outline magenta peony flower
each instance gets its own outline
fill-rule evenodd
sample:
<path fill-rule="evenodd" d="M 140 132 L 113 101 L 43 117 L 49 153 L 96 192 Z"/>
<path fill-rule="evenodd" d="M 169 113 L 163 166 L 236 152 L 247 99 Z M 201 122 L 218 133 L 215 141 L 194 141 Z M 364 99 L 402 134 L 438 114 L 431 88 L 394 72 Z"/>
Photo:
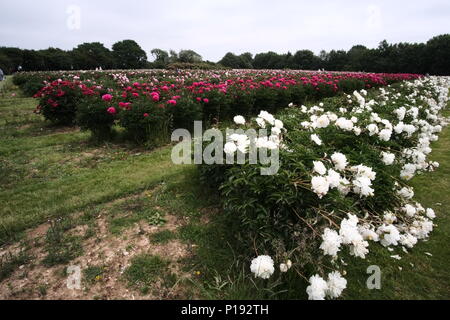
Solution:
<path fill-rule="evenodd" d="M 205 98 L 203 99 L 204 103 L 209 103 L 209 99 L 207 98 Z"/>
<path fill-rule="evenodd" d="M 152 96 L 152 100 L 155 102 L 158 102 L 160 99 L 160 97 L 158 93 L 154 92 L 150 95 Z"/>
<path fill-rule="evenodd" d="M 113 107 L 111 107 L 107 109 L 107 112 L 112 115 L 115 115 L 117 113 L 115 108 Z"/>
<path fill-rule="evenodd" d="M 105 101 L 109 102 L 110 101 L 114 98 L 113 97 L 111 94 L 106 94 L 102 96 L 102 100 Z"/>

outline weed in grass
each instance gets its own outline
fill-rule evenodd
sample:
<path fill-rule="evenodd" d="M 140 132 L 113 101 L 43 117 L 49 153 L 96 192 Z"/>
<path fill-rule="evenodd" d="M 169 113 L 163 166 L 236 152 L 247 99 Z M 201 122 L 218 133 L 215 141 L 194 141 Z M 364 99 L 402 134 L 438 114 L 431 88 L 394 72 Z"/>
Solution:
<path fill-rule="evenodd" d="M 149 224 L 153 226 L 163 226 L 166 222 L 166 220 L 162 217 L 165 215 L 157 210 L 151 210 L 146 218 L 146 219 Z"/>
<path fill-rule="evenodd" d="M 128 200 L 112 208 L 110 214 L 114 217 L 109 220 L 109 227 L 112 234 L 120 234 L 124 229 L 128 228 L 141 221 L 146 221 L 149 225 L 158 226 L 162 226 L 167 222 L 164 218 L 164 213 L 157 209 L 152 207 L 152 204 L 147 199 L 141 198 Z M 120 216 L 118 212 L 126 212 L 126 214 Z"/>
<path fill-rule="evenodd" d="M 47 295 L 47 291 L 48 289 L 47 285 L 39 285 L 38 288 L 38 292 L 40 296 L 45 297 Z"/>
<path fill-rule="evenodd" d="M 150 237 L 150 241 L 155 244 L 165 244 L 169 242 L 174 239 L 176 239 L 177 235 L 173 232 L 169 230 L 164 230 L 162 231 L 161 231 L 151 235 Z"/>
<path fill-rule="evenodd" d="M 105 271 L 105 267 L 95 266 L 90 266 L 83 270 L 83 275 L 84 279 L 87 283 L 92 285 L 93 284 L 102 280 L 103 280 L 103 275 Z"/>
<path fill-rule="evenodd" d="M 182 241 L 187 242 L 191 242 L 197 244 L 201 244 L 205 239 L 205 235 L 207 236 L 208 230 L 209 232 L 209 227 L 204 225 L 196 224 L 191 223 L 187 225 L 183 226 L 179 229 L 179 237 Z"/>
<path fill-rule="evenodd" d="M 168 268 L 169 262 L 157 256 L 142 254 L 132 259 L 131 264 L 124 272 L 124 277 L 130 287 L 140 290 L 142 294 L 147 294 L 151 285 L 159 280 L 167 287 L 174 284 L 173 283 L 174 276 L 170 272 Z"/>
<path fill-rule="evenodd" d="M 43 261 L 43 265 L 50 267 L 60 264 L 64 264 L 74 259 L 82 254 L 81 238 L 77 236 L 72 236 L 65 233 L 73 226 L 71 219 L 58 219 L 50 222 L 51 224 L 46 236 L 46 247 L 47 255 Z"/>
<path fill-rule="evenodd" d="M 0 282 L 5 279 L 9 277 L 15 270 L 21 266 L 26 264 L 30 261 L 30 257 L 26 251 L 25 250 L 21 250 L 20 252 L 16 254 L 9 253 L 3 254 L 5 255 L 0 256 Z"/>

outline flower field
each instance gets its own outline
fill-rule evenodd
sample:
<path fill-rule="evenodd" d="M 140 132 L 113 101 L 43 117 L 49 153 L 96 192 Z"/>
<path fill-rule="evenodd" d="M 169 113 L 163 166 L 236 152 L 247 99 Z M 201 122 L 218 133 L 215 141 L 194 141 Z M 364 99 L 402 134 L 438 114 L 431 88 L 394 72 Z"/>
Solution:
<path fill-rule="evenodd" d="M 90 130 L 98 137 L 102 139 L 111 135 L 111 129 L 114 124 L 119 124 L 137 141 L 163 141 L 169 130 L 175 128 L 191 128 L 193 121 L 202 120 L 208 123 L 215 123 L 229 120 L 236 114 L 247 116 L 255 115 L 260 109 L 274 113 L 291 103 L 300 104 L 333 96 L 342 92 L 350 93 L 356 90 L 375 88 L 404 80 L 418 79 L 420 75 L 404 74 L 327 73 L 316 73 L 296 71 L 243 71 L 158 71 L 136 72 L 34 73 L 16 76 L 15 83 L 24 88 L 46 85 L 33 96 L 41 99 L 36 111 L 43 114 L 45 118 L 55 123 L 68 125 L 76 123 L 84 129 Z"/>
<path fill-rule="evenodd" d="M 23 269 L 33 275 L 34 290 L 39 287 L 39 278 L 43 277 L 60 296 L 64 295 L 57 278 L 46 279 L 60 267 L 77 264 L 94 275 L 79 298 L 105 294 L 105 298 L 130 297 L 129 289 L 147 298 L 181 298 L 307 298 L 313 300 L 346 298 L 347 291 L 367 290 L 352 272 L 358 263 L 379 264 L 371 258 L 382 252 L 395 267 L 416 254 L 417 248 L 432 240 L 439 222 L 446 213 L 448 198 L 440 192 L 437 199 L 444 207 L 418 202 L 414 185 L 417 178 L 432 177 L 448 165 L 431 159 L 433 148 L 449 121 L 444 117 L 449 101 L 450 78 L 403 74 L 342 73 L 267 70 L 153 71 L 20 73 L 14 77 L 15 91 L 8 91 L 1 101 L 3 143 L 0 147 L 2 178 L 0 224 L 0 295 L 6 296 L 8 281 L 21 288 L 27 288 Z M 218 165 L 176 166 L 170 159 L 170 132 L 181 127 L 191 131 L 195 120 L 202 120 L 205 127 L 241 129 L 242 133 L 229 136 L 222 153 L 231 158 L 250 155 L 252 143 L 269 154 L 279 149 L 279 171 L 273 175 L 260 175 L 265 165 L 249 163 Z M 270 133 L 254 140 L 245 132 L 264 129 Z M 44 226 L 46 231 L 37 238 L 29 238 L 29 234 Z M 25 104 L 25 113 L 13 106 L 20 101 Z M 19 296 L 34 295 L 24 290 L 15 292 Z M 161 269 L 157 277 L 154 265 Z"/>

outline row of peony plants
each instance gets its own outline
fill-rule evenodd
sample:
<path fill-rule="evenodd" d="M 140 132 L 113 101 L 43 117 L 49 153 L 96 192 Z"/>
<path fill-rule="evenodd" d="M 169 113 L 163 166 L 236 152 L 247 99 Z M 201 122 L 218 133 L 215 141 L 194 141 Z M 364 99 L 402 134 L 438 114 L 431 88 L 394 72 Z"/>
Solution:
<path fill-rule="evenodd" d="M 241 232 L 239 236 L 260 256 L 251 261 L 250 271 L 258 278 L 269 279 L 276 274 L 284 280 L 289 272 L 308 280 L 306 292 L 311 300 L 334 299 L 340 297 L 348 285 L 345 275 L 346 257 L 365 259 L 369 255 L 371 246 L 378 245 L 390 251 L 394 262 L 413 249 L 418 241 L 427 239 L 434 228 L 435 211 L 431 208 L 425 208 L 414 199 L 414 191 L 407 182 L 416 175 L 439 167 L 439 163 L 427 161 L 427 157 L 432 152 L 431 143 L 438 139 L 438 134 L 447 123 L 440 113 L 448 105 L 450 78 L 427 77 L 374 90 L 358 90 L 351 95 L 325 100 L 318 105 L 302 106 L 294 105 L 275 116 L 263 110 L 257 118 L 247 122 L 241 115 L 235 118 L 236 128 L 267 128 L 273 134 L 262 141 L 252 141 L 247 135 L 231 136 L 223 151 L 230 156 L 249 152 L 249 145 L 254 142 L 258 148 L 280 149 L 280 169 L 276 175 L 260 176 L 261 165 L 200 166 L 203 177 L 220 190 L 225 211 Z"/>
<path fill-rule="evenodd" d="M 130 136 L 137 141 L 163 141 L 168 137 L 167 132 L 172 128 L 190 128 L 195 120 L 202 120 L 209 124 L 230 120 L 236 112 L 246 116 L 254 115 L 259 108 L 263 108 L 272 113 L 284 108 L 289 102 L 302 103 L 333 96 L 342 92 L 351 92 L 357 89 L 379 87 L 405 79 L 415 79 L 421 76 L 402 74 L 326 73 L 282 72 L 243 71 L 201 72 L 188 71 L 173 73 L 165 70 L 151 75 L 145 73 L 145 80 L 142 74 L 110 73 L 65 74 L 65 78 L 46 82 L 44 87 L 34 97 L 41 99 L 36 111 L 42 113 L 45 118 L 55 123 L 65 125 L 78 124 L 81 128 L 89 130 L 98 138 L 103 139 L 110 137 L 113 125 L 118 124 L 126 129 Z M 130 80 L 137 77 L 140 81 Z"/>

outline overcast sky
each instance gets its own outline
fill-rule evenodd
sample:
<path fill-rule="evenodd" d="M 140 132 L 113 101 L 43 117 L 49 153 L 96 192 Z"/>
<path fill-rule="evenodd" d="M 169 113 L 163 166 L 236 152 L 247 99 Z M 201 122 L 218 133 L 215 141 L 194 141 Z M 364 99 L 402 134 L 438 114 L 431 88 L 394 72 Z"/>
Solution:
<path fill-rule="evenodd" d="M 0 46 L 14 46 L 30 49 L 44 49 L 51 46 L 69 50 L 83 42 L 101 42 L 110 48 L 114 42 L 126 39 L 136 40 L 150 56 L 150 49 L 157 48 L 168 50 L 193 49 L 202 55 L 205 60 L 218 61 L 228 50 L 238 54 L 248 51 L 254 53 L 270 51 L 281 53 L 303 49 L 310 49 L 317 53 L 324 49 L 350 49 L 352 45 L 361 44 L 375 48 L 381 40 L 385 39 L 392 43 L 399 42 L 425 42 L 433 36 L 450 32 L 450 0 L 416 0 L 384 1 L 345 0 L 340 1 L 302 0 L 162 0 L 155 1 L 133 0 L 42 0 L 38 1 L 26 0 L 0 0 Z"/>

